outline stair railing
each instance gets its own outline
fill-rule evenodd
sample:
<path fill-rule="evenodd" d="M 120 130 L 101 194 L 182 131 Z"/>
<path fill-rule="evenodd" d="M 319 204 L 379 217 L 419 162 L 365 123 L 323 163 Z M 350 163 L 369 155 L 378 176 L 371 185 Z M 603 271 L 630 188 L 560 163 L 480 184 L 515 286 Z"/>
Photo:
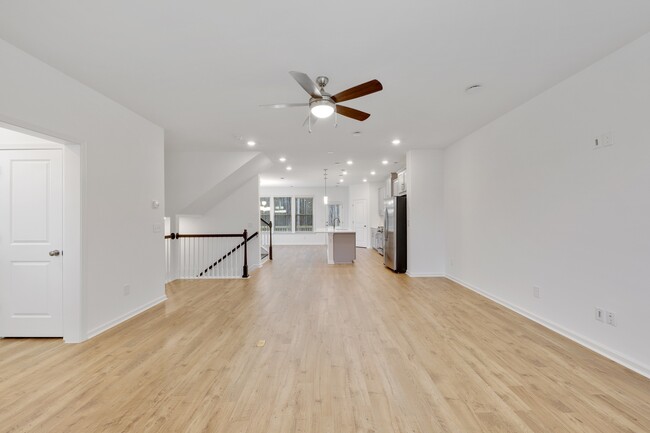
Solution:
<path fill-rule="evenodd" d="M 248 231 L 244 229 L 243 233 L 221 234 L 187 234 L 173 233 L 164 238 L 170 242 L 177 241 L 176 245 L 177 249 L 176 272 L 177 278 L 186 279 L 235 278 L 248 278 L 248 244 L 254 237 L 258 236 L 259 232 L 254 233 L 248 237 Z M 166 249 L 167 255 L 167 262 L 171 265 L 172 260 L 171 256 L 172 244 Z"/>
<path fill-rule="evenodd" d="M 174 280 L 174 271 L 172 263 L 172 234 L 168 235 L 165 235 L 164 239 L 165 245 L 165 283 L 167 283 Z"/>
<path fill-rule="evenodd" d="M 273 233 L 271 221 L 267 221 L 260 217 L 261 224 L 260 225 L 260 246 L 268 252 L 269 260 L 273 260 L 273 250 L 272 237 Z"/>

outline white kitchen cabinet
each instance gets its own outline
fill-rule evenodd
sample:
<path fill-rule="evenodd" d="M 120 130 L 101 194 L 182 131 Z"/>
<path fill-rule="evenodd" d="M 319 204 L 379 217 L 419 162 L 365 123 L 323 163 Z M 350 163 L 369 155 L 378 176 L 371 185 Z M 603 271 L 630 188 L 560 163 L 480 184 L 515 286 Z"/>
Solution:
<path fill-rule="evenodd" d="M 394 172 L 390 174 L 390 175 L 386 181 L 386 190 L 385 195 L 387 199 L 389 199 L 394 196 L 397 195 L 397 191 L 395 183 L 397 179 L 398 174 Z"/>
<path fill-rule="evenodd" d="M 403 195 L 407 193 L 406 177 L 406 173 L 405 170 L 403 170 L 397 173 L 397 179 L 395 180 L 394 187 L 394 192 L 393 190 L 394 195 Z"/>

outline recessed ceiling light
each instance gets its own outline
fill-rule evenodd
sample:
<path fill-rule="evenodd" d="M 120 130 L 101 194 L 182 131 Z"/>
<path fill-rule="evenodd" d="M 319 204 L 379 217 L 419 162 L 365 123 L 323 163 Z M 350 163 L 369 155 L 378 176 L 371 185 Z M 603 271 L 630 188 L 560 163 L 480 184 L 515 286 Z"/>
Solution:
<path fill-rule="evenodd" d="M 361 181 L 366 182 L 367 182 L 367 179 L 365 178 Z"/>
<path fill-rule="evenodd" d="M 292 169 L 292 167 L 291 166 L 287 166 L 286 169 L 287 171 L 291 171 Z"/>
<path fill-rule="evenodd" d="M 394 139 L 393 141 L 392 139 L 392 144 L 395 145 L 399 145 L 401 142 L 402 141 L 398 139 Z"/>
<path fill-rule="evenodd" d="M 282 177 L 279 179 L 283 180 L 286 178 Z"/>
<path fill-rule="evenodd" d="M 286 158 L 284 157 L 280 157 L 279 160 L 281 162 L 286 162 Z"/>
<path fill-rule="evenodd" d="M 473 94 L 477 93 L 481 90 L 483 86 L 480 84 L 474 84 L 469 86 L 465 89 L 465 93 L 468 94 Z"/>
<path fill-rule="evenodd" d="M 382 164 L 385 165 L 387 165 L 389 161 L 387 160 L 382 160 Z"/>
<path fill-rule="evenodd" d="M 343 175 L 347 175 L 349 173 L 345 170 L 343 170 L 342 173 Z"/>
<path fill-rule="evenodd" d="M 357 137 L 361 135 L 362 134 L 361 131 L 356 131 L 351 134 L 356 137 Z"/>
<path fill-rule="evenodd" d="M 353 161 L 352 160 L 348 160 L 347 163 L 347 165 L 352 165 L 353 163 Z"/>
<path fill-rule="evenodd" d="M 329 151 L 326 153 L 330 154 L 334 154 L 334 152 L 333 151 Z"/>
<path fill-rule="evenodd" d="M 256 144 L 256 142 L 252 140 L 251 140 L 247 142 L 247 145 L 252 147 L 253 146 L 257 145 Z"/>
<path fill-rule="evenodd" d="M 374 176 L 376 173 L 374 170 L 369 173 Z"/>
<path fill-rule="evenodd" d="M 336 165 L 340 165 L 342 163 L 338 162 L 335 162 Z"/>

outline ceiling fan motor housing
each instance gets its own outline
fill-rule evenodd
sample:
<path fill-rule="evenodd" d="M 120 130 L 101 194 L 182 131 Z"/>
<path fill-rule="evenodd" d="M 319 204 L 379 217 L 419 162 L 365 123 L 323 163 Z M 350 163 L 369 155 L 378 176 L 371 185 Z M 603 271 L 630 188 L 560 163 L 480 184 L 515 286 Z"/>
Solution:
<path fill-rule="evenodd" d="M 324 76 L 318 76 L 316 79 L 316 83 L 321 89 L 321 90 L 327 85 L 329 81 L 328 77 Z"/>

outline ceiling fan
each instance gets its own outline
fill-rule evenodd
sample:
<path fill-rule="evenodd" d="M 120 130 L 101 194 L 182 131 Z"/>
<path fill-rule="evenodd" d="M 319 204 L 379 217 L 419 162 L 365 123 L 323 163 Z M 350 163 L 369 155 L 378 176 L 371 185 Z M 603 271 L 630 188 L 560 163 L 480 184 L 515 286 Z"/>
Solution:
<path fill-rule="evenodd" d="M 298 83 L 310 96 L 309 103 L 293 103 L 264 105 L 261 107 L 276 108 L 303 107 L 309 107 L 310 115 L 305 121 L 306 124 L 309 120 L 311 128 L 311 114 L 317 119 L 321 119 L 329 117 L 335 112 L 339 114 L 359 121 L 363 121 L 370 117 L 370 114 L 365 112 L 348 107 L 340 105 L 340 102 L 351 100 L 383 90 L 383 86 L 379 81 L 375 79 L 332 95 L 325 91 L 325 87 L 329 81 L 328 77 L 324 76 L 318 76 L 315 82 L 307 75 L 301 72 L 291 71 L 289 72 Z"/>

